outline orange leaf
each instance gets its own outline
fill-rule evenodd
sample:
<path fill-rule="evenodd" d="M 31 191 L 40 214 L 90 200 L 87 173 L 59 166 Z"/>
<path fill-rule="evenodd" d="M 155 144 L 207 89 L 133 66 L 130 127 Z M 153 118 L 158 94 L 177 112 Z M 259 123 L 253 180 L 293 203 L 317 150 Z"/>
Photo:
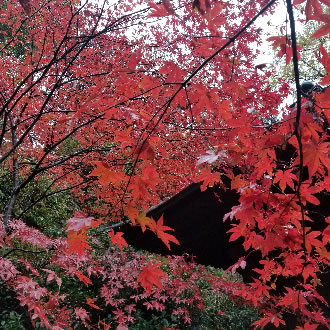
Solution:
<path fill-rule="evenodd" d="M 151 223 L 153 220 L 151 218 L 147 217 L 145 212 L 141 212 L 136 219 L 136 220 L 140 225 L 142 229 L 142 233 L 143 232 L 146 230 L 146 226 L 151 227 L 152 225 L 152 223 Z"/>
<path fill-rule="evenodd" d="M 160 288 L 162 288 L 161 278 L 163 277 L 167 277 L 167 274 L 159 268 L 161 264 L 152 264 L 150 260 L 147 265 L 144 267 L 142 267 L 142 270 L 137 279 L 137 282 L 140 282 L 142 287 L 143 287 L 148 295 L 150 295 L 153 285 L 155 285 Z"/>
<path fill-rule="evenodd" d="M 120 232 L 114 233 L 114 231 L 112 228 L 108 233 L 111 238 L 112 245 L 117 244 L 118 248 L 122 251 L 122 246 L 126 246 L 127 247 L 128 245 L 124 238 L 122 237 L 123 233 L 124 232 Z"/>
<path fill-rule="evenodd" d="M 136 219 L 137 219 L 139 215 L 139 211 L 135 208 L 130 205 L 127 205 L 124 210 L 125 215 L 129 218 L 133 225 L 136 225 Z"/>
<path fill-rule="evenodd" d="M 79 231 L 69 231 L 68 233 L 67 242 L 69 246 L 68 251 L 69 253 L 73 253 L 76 252 L 80 257 L 85 251 L 85 249 L 91 249 L 87 241 L 87 230 L 81 230 Z"/>
<path fill-rule="evenodd" d="M 94 161 L 94 163 L 97 167 L 91 172 L 89 176 L 95 176 L 99 177 L 99 181 L 101 185 L 106 186 L 110 183 L 112 183 L 115 187 L 119 187 L 121 183 L 125 178 L 125 175 L 122 173 L 113 171 L 109 165 L 107 163 L 99 161 Z"/>

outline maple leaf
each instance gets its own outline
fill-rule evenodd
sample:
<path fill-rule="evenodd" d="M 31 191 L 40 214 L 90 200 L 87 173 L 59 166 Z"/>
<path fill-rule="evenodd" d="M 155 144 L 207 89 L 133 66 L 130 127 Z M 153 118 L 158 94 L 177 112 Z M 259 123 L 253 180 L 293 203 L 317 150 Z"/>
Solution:
<path fill-rule="evenodd" d="M 298 326 L 297 325 L 296 330 L 317 330 L 315 329 L 319 328 L 319 324 L 313 324 L 309 322 L 307 322 L 302 326 L 304 327 Z"/>
<path fill-rule="evenodd" d="M 171 250 L 169 242 L 172 242 L 178 245 L 180 245 L 179 241 L 172 235 L 164 232 L 167 231 L 173 231 L 175 230 L 171 228 L 163 225 L 163 214 L 156 223 L 152 218 L 151 221 L 151 222 L 149 226 L 152 231 L 160 238 L 170 251 L 170 248 Z"/>
<path fill-rule="evenodd" d="M 200 191 L 204 191 L 208 188 L 206 187 L 213 187 L 214 185 L 222 182 L 221 180 L 220 173 L 218 172 L 213 172 L 208 168 L 202 168 L 200 172 L 200 174 L 195 180 L 195 182 L 198 182 L 203 181 L 203 183 L 200 189 L 202 190 Z"/>
<path fill-rule="evenodd" d="M 108 233 L 108 234 L 111 238 L 112 245 L 117 244 L 118 248 L 122 251 L 123 250 L 122 246 L 126 246 L 127 247 L 128 245 L 126 241 L 122 236 L 125 233 L 121 232 L 116 232 L 115 234 L 113 229 L 111 229 Z"/>
<path fill-rule="evenodd" d="M 16 282 L 15 290 L 20 291 L 26 295 L 33 299 L 38 300 L 42 297 L 47 295 L 47 289 L 45 288 L 40 287 L 40 285 L 36 282 L 30 278 L 25 276 L 19 276 Z"/>
<path fill-rule="evenodd" d="M 127 205 L 124 209 L 124 214 L 129 218 L 133 225 L 136 225 L 136 219 L 137 219 L 140 212 L 139 211 L 139 210 L 134 207 L 130 205 Z"/>
<path fill-rule="evenodd" d="M 15 267 L 12 262 L 8 260 L 3 258 L 0 255 L 0 279 L 3 281 L 8 282 L 18 275 L 20 273 Z"/>
<path fill-rule="evenodd" d="M 40 277 L 38 276 L 40 276 L 39 272 L 35 269 L 34 268 L 29 262 L 22 258 L 19 260 L 25 265 L 26 269 L 31 271 L 33 275 Z"/>
<path fill-rule="evenodd" d="M 321 191 L 323 189 L 317 186 L 309 186 L 309 184 L 307 182 L 306 184 L 302 184 L 301 187 L 300 191 L 302 199 L 302 204 L 306 206 L 306 202 L 308 202 L 315 205 L 319 205 L 320 203 L 319 199 L 318 199 L 313 195 Z"/>
<path fill-rule="evenodd" d="M 249 183 L 248 181 L 244 179 L 244 176 L 239 174 L 239 175 L 234 176 L 232 180 L 231 181 L 231 189 L 236 190 L 243 189 L 241 188 L 245 187 L 249 185 Z"/>
<path fill-rule="evenodd" d="M 321 79 L 320 83 L 323 85 L 325 85 L 330 84 L 330 57 L 328 53 L 325 48 L 321 45 L 320 46 L 320 52 L 322 56 L 321 58 L 318 53 L 316 51 L 314 52 L 319 61 L 320 62 L 321 62 L 324 67 L 325 71 L 326 71 L 327 75 Z M 325 91 L 326 93 L 329 89 L 328 87 L 327 91 Z M 328 98 L 329 100 L 329 97 Z"/>
<path fill-rule="evenodd" d="M 89 316 L 87 312 L 84 308 L 78 307 L 80 308 L 75 308 L 74 313 L 77 319 L 80 319 L 86 326 L 86 320 L 90 321 L 90 320 Z"/>
<path fill-rule="evenodd" d="M 11 221 L 10 226 L 12 228 L 12 232 L 10 236 L 11 237 L 7 237 L 8 239 L 15 238 L 13 237 L 18 238 L 23 242 L 25 242 L 37 247 L 47 250 L 50 245 L 51 247 L 54 243 L 53 240 L 43 234 L 38 230 L 34 228 L 28 226 L 20 220 L 13 220 L 15 221 Z M 9 241 L 8 242 L 10 245 Z"/>
<path fill-rule="evenodd" d="M 327 23 L 323 25 L 316 31 L 312 34 L 311 38 L 319 38 L 330 33 L 330 15 L 326 15 L 327 17 L 327 19 L 325 20 Z"/>
<path fill-rule="evenodd" d="M 87 298 L 86 300 L 88 305 L 95 309 L 99 310 L 103 310 L 101 308 L 94 304 L 94 303 L 97 299 L 98 298 L 91 299 L 93 298 Z"/>
<path fill-rule="evenodd" d="M 133 190 L 136 197 L 145 197 L 148 193 L 148 189 L 146 188 L 150 187 L 155 190 L 156 189 L 156 185 L 160 183 L 161 181 L 158 174 L 156 170 L 156 167 L 151 164 L 147 164 L 142 170 L 142 174 L 140 175 L 135 176 L 135 181 L 133 185 Z"/>
<path fill-rule="evenodd" d="M 296 311 L 300 306 L 307 305 L 307 302 L 303 295 L 301 295 L 299 291 L 294 289 L 288 288 L 290 287 L 285 287 L 286 291 L 287 291 L 283 297 L 281 297 L 281 298 L 277 305 L 280 306 L 282 305 L 285 306 L 292 308 L 293 311 Z"/>
<path fill-rule="evenodd" d="M 274 324 L 276 328 L 278 327 L 280 323 L 284 325 L 286 325 L 285 321 L 281 319 L 278 315 L 275 315 L 271 313 L 268 312 L 263 314 L 265 315 L 259 320 L 251 324 L 252 325 L 257 326 L 261 328 L 261 330 L 264 329 L 265 326 L 270 323 Z"/>
<path fill-rule="evenodd" d="M 61 278 L 58 277 L 54 271 L 48 269 L 44 269 L 42 270 L 48 273 L 48 276 L 46 281 L 49 282 L 53 280 L 54 278 L 59 288 L 61 287 L 62 282 Z"/>
<path fill-rule="evenodd" d="M 172 62 L 165 62 L 161 69 L 159 71 L 160 74 L 167 75 L 167 82 L 172 82 L 183 81 L 183 77 L 185 76 L 185 73 L 179 66 Z"/>
<path fill-rule="evenodd" d="M 92 284 L 91 280 L 80 271 L 76 270 L 73 270 L 72 273 L 76 275 L 80 281 L 81 281 L 88 287 L 89 284 Z"/>
<path fill-rule="evenodd" d="M 87 231 L 85 230 L 82 230 L 78 231 L 69 231 L 68 234 L 67 240 L 69 248 L 68 249 L 68 253 L 72 253 L 76 252 L 79 256 L 83 255 L 86 249 L 91 249 L 87 241 Z"/>
<path fill-rule="evenodd" d="M 283 172 L 282 170 L 278 170 L 276 173 L 275 177 L 274 182 L 275 183 L 279 182 L 279 185 L 282 191 L 284 191 L 287 185 L 291 188 L 294 189 L 294 185 L 293 180 L 298 181 L 296 175 L 292 174 L 292 168 L 291 170 L 287 170 Z"/>
<path fill-rule="evenodd" d="M 89 175 L 90 177 L 95 176 L 99 177 L 99 181 L 101 185 L 106 186 L 110 184 L 110 183 L 114 185 L 115 187 L 119 187 L 120 186 L 122 181 L 125 179 L 125 175 L 123 173 L 112 170 L 110 165 L 104 162 L 100 161 L 93 161 L 96 166 L 96 167 Z"/>
<path fill-rule="evenodd" d="M 314 175 L 319 168 L 320 164 L 320 161 L 329 171 L 330 167 L 330 161 L 328 157 L 328 155 L 330 143 L 321 143 L 319 144 L 311 143 L 307 145 L 304 145 L 304 153 L 303 151 L 304 158 L 304 162 L 308 167 L 310 176 Z"/>
<path fill-rule="evenodd" d="M 138 276 L 137 280 L 145 290 L 148 295 L 150 296 L 153 285 L 158 286 L 156 287 L 162 288 L 161 278 L 167 277 L 167 274 L 159 268 L 161 264 L 153 264 L 150 260 L 147 265 L 143 267 L 141 272 Z"/>
<path fill-rule="evenodd" d="M 138 215 L 137 219 L 136 217 L 135 219 L 141 227 L 143 233 L 144 232 L 145 232 L 147 225 L 150 228 L 152 225 L 152 221 L 153 219 L 149 217 L 147 217 L 145 212 L 140 212 Z"/>
<path fill-rule="evenodd" d="M 274 43 L 272 43 L 273 49 L 275 49 L 279 47 L 280 49 L 276 56 L 281 57 L 285 55 L 286 57 L 286 65 L 288 65 L 292 59 L 293 53 L 291 41 L 285 36 L 274 36 L 268 38 L 267 41 L 270 41 Z M 302 50 L 302 47 L 301 47 L 297 45 L 297 51 Z M 298 56 L 298 60 L 300 59 L 300 55 L 298 51 L 297 56 Z"/>
<path fill-rule="evenodd" d="M 330 167 L 330 161 L 328 156 L 328 152 L 330 144 L 329 142 L 317 143 L 313 138 L 311 140 L 303 144 L 303 153 L 304 165 L 308 166 L 309 175 L 312 176 L 318 171 L 320 171 L 320 166 L 321 162 L 329 171 Z M 290 138 L 289 142 L 298 149 L 298 144 L 297 140 L 295 136 Z M 312 126 L 306 126 L 309 128 L 309 133 Z M 295 163 L 298 164 L 298 158 Z M 315 134 L 318 135 L 315 131 Z"/>
<path fill-rule="evenodd" d="M 322 11 L 322 7 L 318 0 L 307 0 L 307 2 L 305 8 L 306 20 L 309 20 L 314 19 L 313 13 L 317 15 L 318 14 L 322 14 L 323 10 Z"/>
<path fill-rule="evenodd" d="M 143 145 L 142 146 L 141 151 L 140 148 L 136 148 L 135 154 L 136 158 L 138 156 L 142 159 L 146 160 L 150 160 L 152 162 L 154 161 L 155 155 L 154 149 L 152 147 L 148 142 L 149 141 L 145 141 Z"/>
<path fill-rule="evenodd" d="M 311 276 L 311 277 L 316 278 L 317 278 L 316 272 L 317 270 L 315 266 L 311 264 L 307 264 L 304 268 L 302 274 L 302 275 L 304 279 L 305 284 L 307 279 L 307 278 Z"/>
<path fill-rule="evenodd" d="M 211 11 L 207 17 L 209 24 L 209 29 L 212 31 L 217 32 L 217 28 L 219 27 L 225 23 L 226 18 L 223 12 L 224 6 L 219 2 L 217 2 L 213 4 L 213 9 L 212 7 Z"/>
<path fill-rule="evenodd" d="M 312 231 L 306 235 L 306 243 L 305 241 L 306 247 L 306 251 L 310 253 L 312 249 L 312 246 L 316 247 L 323 248 L 323 242 L 315 238 L 319 236 L 320 236 L 321 232 L 319 231 Z"/>

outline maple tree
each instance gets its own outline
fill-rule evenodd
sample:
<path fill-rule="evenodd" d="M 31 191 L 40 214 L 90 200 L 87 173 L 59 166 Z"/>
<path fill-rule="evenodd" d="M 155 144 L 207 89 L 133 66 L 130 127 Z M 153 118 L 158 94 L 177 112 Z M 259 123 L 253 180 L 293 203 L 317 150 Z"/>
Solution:
<path fill-rule="evenodd" d="M 269 88 L 270 71 L 259 74 L 253 63 L 255 52 L 252 42 L 260 42 L 260 29 L 253 24 L 264 13 L 272 13 L 275 2 L 245 0 L 238 3 L 210 0 L 146 2 L 140 0 L 101 4 L 76 1 L 27 1 L 1 3 L 0 26 L 7 29 L 1 38 L 0 58 L 2 69 L 0 80 L 1 101 L 0 164 L 6 175 L 10 173 L 10 188 L 5 200 L 0 234 L 1 254 L 0 260 L 1 278 L 15 293 L 22 306 L 26 306 L 33 320 L 38 319 L 45 328 L 68 328 L 75 317 L 87 327 L 94 327 L 84 306 L 102 312 L 97 296 L 71 306 L 60 292 L 63 277 L 72 276 L 88 287 L 96 279 L 103 283 L 99 296 L 111 307 L 116 325 L 125 326 L 133 322 L 136 303 L 152 295 L 153 299 L 145 301 L 147 309 L 163 310 L 165 300 L 173 299 L 175 314 L 189 324 L 188 305 L 197 304 L 202 310 L 201 299 L 193 281 L 200 275 L 190 269 L 192 296 L 187 300 L 179 294 L 188 288 L 182 279 L 171 283 L 158 260 L 153 262 L 137 256 L 122 266 L 128 255 L 122 247 L 127 245 L 120 231 L 113 232 L 112 224 L 123 219 L 155 233 L 169 249 L 171 244 L 180 244 L 171 228 L 146 216 L 147 209 L 193 182 L 203 182 L 201 189 L 222 183 L 222 175 L 231 179 L 231 187 L 240 193 L 240 202 L 225 218 L 232 222 L 231 239 L 244 238 L 244 248 L 261 251 L 263 258 L 258 279 L 247 285 L 231 286 L 207 277 L 214 290 L 220 287 L 258 307 L 265 316 L 254 325 L 284 324 L 282 312 L 286 310 L 299 314 L 300 326 L 311 327 L 328 322 L 317 301 L 325 301 L 316 291 L 319 273 L 329 265 L 329 254 L 326 249 L 329 239 L 329 227 L 313 230 L 313 216 L 306 211 L 307 204 L 319 205 L 318 193 L 329 190 L 328 138 L 325 129 L 329 116 L 329 87 L 305 102 L 300 90 L 298 45 L 295 36 L 293 6 L 286 0 L 292 35 L 272 36 L 273 46 L 281 48 L 278 54 L 294 65 L 297 99 L 295 111 L 280 106 L 289 92 L 287 82 L 282 82 L 275 91 Z M 20 220 L 27 211 L 49 196 L 68 190 L 80 201 L 81 210 L 68 219 L 61 237 L 51 238 Z M 321 38 L 329 32 L 329 16 L 323 5 L 329 5 L 328 0 L 298 1 L 293 4 L 305 6 L 306 19 L 323 22 L 311 38 Z M 29 185 L 38 183 L 45 176 L 48 184 L 17 214 L 17 201 Z M 272 295 L 279 277 L 298 278 L 298 283 L 286 289 L 286 294 Z M 123 283 L 134 291 L 135 304 L 116 296 Z M 320 81 L 325 85 L 329 80 L 329 56 L 322 47 L 318 59 L 328 74 Z M 277 151 L 288 144 L 294 151 L 290 160 L 283 162 Z M 36 258 L 43 254 L 46 266 L 34 267 L 26 253 Z M 104 256 L 95 251 L 110 242 L 122 251 L 108 250 Z M 270 130 L 261 118 L 282 117 Z M 24 252 L 22 262 L 11 256 Z M 246 262 L 240 259 L 235 267 L 245 267 Z M 57 287 L 41 284 L 44 276 L 47 284 L 55 282 Z M 329 224 L 329 217 L 321 219 L 324 225 Z M 104 231 L 108 239 L 104 244 Z"/>

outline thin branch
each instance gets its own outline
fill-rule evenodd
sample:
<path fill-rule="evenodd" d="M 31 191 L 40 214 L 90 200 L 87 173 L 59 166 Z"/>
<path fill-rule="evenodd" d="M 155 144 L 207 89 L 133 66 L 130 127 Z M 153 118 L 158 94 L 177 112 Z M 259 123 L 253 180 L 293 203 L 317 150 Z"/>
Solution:
<path fill-rule="evenodd" d="M 20 251 L 26 253 L 30 253 L 37 254 L 42 253 L 46 253 L 49 251 L 38 251 L 28 250 L 20 248 L 13 248 L 11 249 L 2 256 L 2 258 L 6 258 L 7 256 L 13 252 L 18 251 Z"/>

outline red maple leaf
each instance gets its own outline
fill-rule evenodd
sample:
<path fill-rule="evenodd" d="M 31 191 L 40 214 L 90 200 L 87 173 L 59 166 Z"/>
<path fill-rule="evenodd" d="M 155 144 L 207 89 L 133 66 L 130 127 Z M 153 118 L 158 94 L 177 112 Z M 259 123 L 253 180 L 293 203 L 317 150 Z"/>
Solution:
<path fill-rule="evenodd" d="M 274 182 L 275 183 L 279 182 L 279 185 L 282 191 L 284 191 L 287 185 L 293 189 L 294 187 L 294 185 L 293 180 L 297 181 L 297 177 L 292 172 L 292 170 L 287 170 L 283 172 L 282 170 L 278 170 L 276 173 L 275 177 Z"/>
<path fill-rule="evenodd" d="M 155 285 L 160 288 L 162 288 L 161 278 L 166 277 L 167 277 L 167 274 L 159 268 L 161 264 L 153 264 L 150 260 L 147 265 L 144 267 L 142 267 L 142 272 L 138 275 L 137 282 L 140 282 L 142 287 L 143 287 L 148 295 L 150 296 L 153 285 Z"/>
<path fill-rule="evenodd" d="M 91 299 L 93 298 L 87 298 L 86 300 L 88 305 L 95 309 L 102 310 L 101 308 L 94 304 L 94 303 L 97 299 L 98 298 Z"/>
<path fill-rule="evenodd" d="M 87 320 L 91 321 L 90 320 L 89 316 L 87 312 L 84 308 L 78 307 L 80 308 L 75 308 L 74 313 L 77 319 L 79 319 L 87 326 L 86 320 Z"/>
<path fill-rule="evenodd" d="M 267 39 L 267 40 L 272 42 L 273 49 L 280 47 L 280 49 L 278 53 L 277 54 L 278 57 L 286 56 L 286 64 L 287 66 L 290 62 L 293 55 L 292 44 L 290 40 L 285 36 L 274 36 Z M 301 47 L 297 45 L 297 50 L 302 50 L 302 48 Z M 298 59 L 300 59 L 300 55 L 298 51 Z"/>
<path fill-rule="evenodd" d="M 61 287 L 62 282 L 61 278 L 58 277 L 54 271 L 48 269 L 44 269 L 42 270 L 48 273 L 47 282 L 49 282 L 53 280 L 53 278 L 56 282 L 59 288 Z"/>
<path fill-rule="evenodd" d="M 324 67 L 327 74 L 327 75 L 320 80 L 320 82 L 323 86 L 324 85 L 330 84 L 330 57 L 328 53 L 325 48 L 321 45 L 320 48 L 320 52 L 322 56 L 319 56 L 319 55 L 316 51 L 314 52 L 319 61 Z M 329 100 L 330 99 L 328 95 L 327 100 Z M 329 88 L 326 90 L 329 91 Z M 325 94 L 324 92 L 323 94 Z M 326 107 L 325 105 L 324 107 Z"/>
<path fill-rule="evenodd" d="M 200 174 L 195 180 L 195 182 L 198 182 L 203 181 L 203 185 L 201 185 L 201 191 L 205 191 L 207 188 L 208 187 L 212 187 L 216 184 L 218 184 L 222 182 L 221 180 L 220 173 L 218 172 L 212 172 L 210 168 L 202 168 L 200 172 Z"/>
<path fill-rule="evenodd" d="M 155 155 L 154 149 L 152 147 L 148 142 L 149 141 L 145 141 L 141 148 L 141 145 L 140 148 L 136 148 L 135 154 L 136 158 L 138 155 L 140 159 L 149 160 L 152 162 L 154 161 Z"/>
<path fill-rule="evenodd" d="M 312 246 L 316 247 L 323 248 L 323 244 L 321 240 L 316 239 L 316 237 L 320 236 L 321 232 L 319 231 L 312 231 L 306 235 L 306 251 L 310 253 L 312 249 Z"/>
<path fill-rule="evenodd" d="M 150 229 L 155 232 L 157 236 L 161 239 L 168 248 L 170 251 L 170 246 L 169 242 L 172 242 L 178 245 L 180 245 L 179 241 L 172 235 L 164 232 L 167 231 L 173 231 L 175 230 L 170 227 L 166 226 L 163 225 L 163 214 L 156 223 L 152 218 L 151 221 Z"/>
<path fill-rule="evenodd" d="M 287 324 L 282 319 L 277 316 L 279 315 L 275 315 L 271 313 L 268 312 L 264 314 L 264 315 L 261 319 L 253 323 L 252 325 L 257 326 L 261 328 L 261 330 L 264 329 L 265 326 L 270 323 L 274 324 L 276 328 L 278 327 L 280 323 L 284 325 Z"/>
<path fill-rule="evenodd" d="M 118 248 L 122 251 L 122 246 L 126 246 L 127 247 L 128 245 L 126 241 L 122 236 L 125 233 L 121 232 L 116 232 L 115 234 L 113 229 L 111 229 L 108 233 L 111 238 L 112 245 L 117 244 Z"/>
<path fill-rule="evenodd" d="M 89 176 L 95 176 L 99 177 L 99 181 L 101 185 L 106 186 L 111 183 L 112 184 L 116 187 L 120 186 L 122 181 L 125 179 L 125 175 L 121 172 L 117 172 L 112 169 L 110 165 L 104 162 L 100 161 L 93 161 L 96 166 L 96 168 L 91 172 Z"/>
<path fill-rule="evenodd" d="M 76 275 L 79 279 L 81 281 L 88 287 L 89 284 L 92 284 L 91 280 L 80 271 L 76 270 L 73 270 L 72 273 Z"/>
<path fill-rule="evenodd" d="M 319 38 L 329 33 L 330 31 L 330 15 L 322 14 L 317 14 L 313 16 L 318 20 L 326 23 L 321 26 L 321 27 L 312 34 L 311 38 Z"/>

